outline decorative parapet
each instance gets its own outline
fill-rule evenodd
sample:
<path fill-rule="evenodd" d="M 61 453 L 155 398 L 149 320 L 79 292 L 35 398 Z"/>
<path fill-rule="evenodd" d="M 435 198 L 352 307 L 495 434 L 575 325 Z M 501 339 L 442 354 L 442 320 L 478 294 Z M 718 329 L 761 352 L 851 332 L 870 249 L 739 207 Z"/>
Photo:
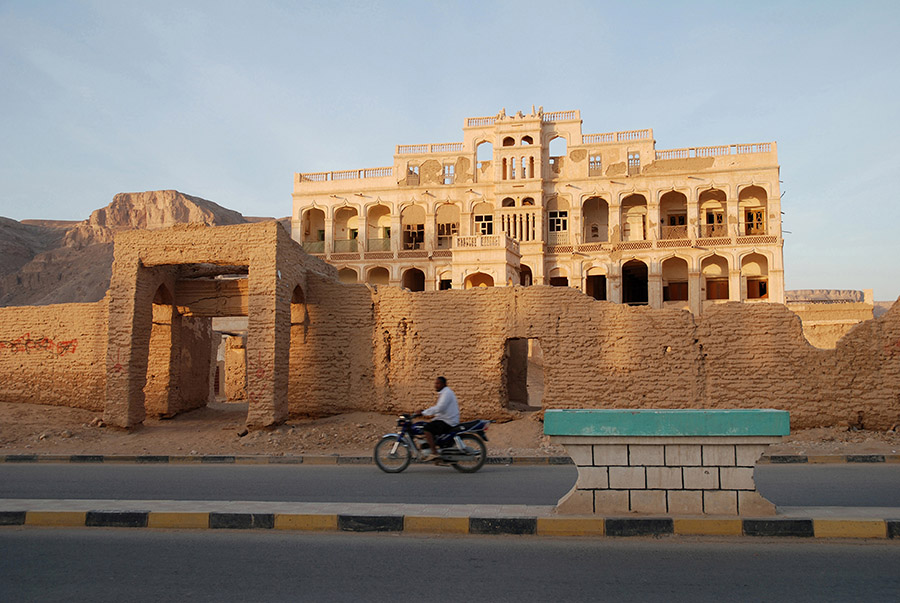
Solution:
<path fill-rule="evenodd" d="M 542 120 L 544 123 L 551 122 L 580 120 L 580 110 L 573 110 L 571 111 L 563 111 L 544 113 L 542 115 Z"/>
<path fill-rule="evenodd" d="M 637 130 L 592 134 L 586 134 L 582 136 L 583 144 L 589 144 L 623 142 L 639 140 L 653 140 L 653 133 L 652 129 Z"/>
<path fill-rule="evenodd" d="M 557 512 L 572 514 L 608 514 L 627 513 L 685 515 L 773 515 L 775 506 L 758 494 L 753 477 L 754 466 L 767 447 L 789 433 L 789 412 L 765 409 L 731 410 L 604 410 L 547 410 L 544 419 L 544 432 L 553 442 L 564 446 L 578 468 L 578 479 L 570 492 L 558 501 Z"/>
<path fill-rule="evenodd" d="M 349 180 L 386 177 L 393 175 L 393 166 L 388 167 L 368 168 L 364 169 L 335 171 L 311 173 L 296 173 L 296 182 L 319 182 Z"/>
<path fill-rule="evenodd" d="M 454 142 L 452 143 L 440 143 L 428 144 L 406 145 L 397 145 L 395 155 L 425 154 L 462 152 L 464 149 L 462 142 Z"/>
<path fill-rule="evenodd" d="M 655 160 L 675 159 L 698 158 L 761 153 L 767 153 L 772 152 L 775 148 L 775 143 L 771 142 L 760 143 L 740 144 L 685 148 L 666 150 L 659 150 L 655 151 Z"/>

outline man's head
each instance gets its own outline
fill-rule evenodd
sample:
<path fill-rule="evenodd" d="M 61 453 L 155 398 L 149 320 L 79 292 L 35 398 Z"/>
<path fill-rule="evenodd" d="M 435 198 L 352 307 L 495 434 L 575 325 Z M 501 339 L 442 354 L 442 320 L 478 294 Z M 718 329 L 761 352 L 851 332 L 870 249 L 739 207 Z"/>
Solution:
<path fill-rule="evenodd" d="M 436 377 L 434 384 L 435 391 L 439 392 L 447 385 L 447 381 L 445 377 L 441 376 Z"/>

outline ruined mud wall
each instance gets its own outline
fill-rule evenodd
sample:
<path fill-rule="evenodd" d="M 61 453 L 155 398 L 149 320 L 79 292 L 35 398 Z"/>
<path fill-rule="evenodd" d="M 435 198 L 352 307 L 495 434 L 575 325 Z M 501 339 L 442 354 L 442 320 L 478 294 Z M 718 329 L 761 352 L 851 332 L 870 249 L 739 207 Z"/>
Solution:
<path fill-rule="evenodd" d="M 289 393 L 289 408 L 292 416 L 322 416 L 362 410 L 371 410 L 375 404 L 373 386 L 374 373 L 372 348 L 374 325 L 372 296 L 366 285 L 348 285 L 311 273 L 307 278 L 306 304 L 302 310 L 292 309 Z"/>
<path fill-rule="evenodd" d="M 900 418 L 900 304 L 882 318 L 860 324 L 841 340 L 835 350 L 816 350 L 803 336 L 800 320 L 784 306 L 773 304 L 720 304 L 696 319 L 685 311 L 626 306 L 595 301 L 569 288 L 518 287 L 443 292 L 413 293 L 393 288 L 379 288 L 375 295 L 374 382 L 375 401 L 370 409 L 386 411 L 419 409 L 435 397 L 430 386 L 435 375 L 444 374 L 461 400 L 464 418 L 479 415 L 495 418 L 510 417 L 504 364 L 508 338 L 538 338 L 544 353 L 544 408 L 777 408 L 791 411 L 793 428 L 851 424 L 885 430 Z"/>
<path fill-rule="evenodd" d="M 108 317 L 106 300 L 95 303 L 0 308 L 0 401 L 67 406 L 102 411 L 105 397 L 107 332 L 106 328 Z"/>

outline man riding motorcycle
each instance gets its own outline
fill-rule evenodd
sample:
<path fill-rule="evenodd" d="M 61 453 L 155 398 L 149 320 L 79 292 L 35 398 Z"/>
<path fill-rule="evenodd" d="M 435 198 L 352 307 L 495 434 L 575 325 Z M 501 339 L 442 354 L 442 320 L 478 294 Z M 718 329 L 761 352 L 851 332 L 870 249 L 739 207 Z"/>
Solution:
<path fill-rule="evenodd" d="M 434 383 L 435 390 L 439 395 L 435 405 L 416 413 L 432 419 L 424 426 L 424 433 L 430 448 L 429 453 L 423 460 L 430 461 L 439 458 L 435 442 L 436 437 L 449 432 L 459 424 L 459 409 L 457 399 L 453 390 L 448 387 L 446 377 L 438 376 Z"/>

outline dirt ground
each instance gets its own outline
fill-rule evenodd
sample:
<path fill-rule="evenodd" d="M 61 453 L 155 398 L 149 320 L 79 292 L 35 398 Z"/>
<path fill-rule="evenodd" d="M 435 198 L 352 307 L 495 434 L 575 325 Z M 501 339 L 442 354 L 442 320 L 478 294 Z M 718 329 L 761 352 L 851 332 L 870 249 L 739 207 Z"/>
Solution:
<path fill-rule="evenodd" d="M 381 435 L 394 431 L 396 416 L 367 412 L 361 412 L 315 420 L 292 420 L 270 431 L 253 432 L 241 437 L 247 410 L 246 404 L 219 403 L 166 420 L 147 420 L 142 427 L 129 432 L 102 426 L 101 413 L 63 407 L 0 403 L 0 454 L 88 454 L 169 455 L 225 454 L 248 455 L 368 455 Z M 783 443 L 769 449 L 769 454 L 896 454 L 900 449 L 900 432 L 849 431 L 845 428 L 821 428 L 798 431 L 787 437 Z M 551 445 L 542 432 L 543 425 L 537 413 L 529 413 L 516 420 L 492 424 L 487 431 L 489 455 L 494 456 L 565 456 L 562 447 Z"/>

